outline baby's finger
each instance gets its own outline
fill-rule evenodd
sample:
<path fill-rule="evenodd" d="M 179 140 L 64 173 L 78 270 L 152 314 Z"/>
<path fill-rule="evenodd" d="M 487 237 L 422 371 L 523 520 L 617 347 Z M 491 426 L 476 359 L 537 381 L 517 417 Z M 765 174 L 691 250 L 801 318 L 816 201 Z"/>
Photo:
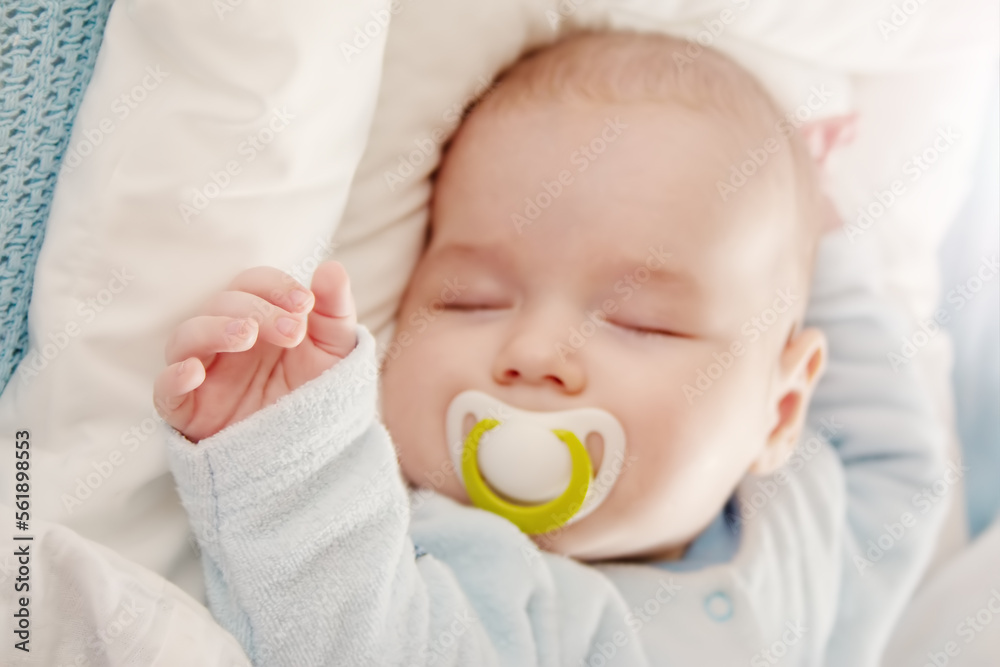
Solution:
<path fill-rule="evenodd" d="M 204 382 L 206 375 L 205 368 L 197 358 L 191 358 L 169 365 L 159 374 L 154 383 L 154 407 L 167 423 L 178 429 L 189 421 L 190 414 L 193 409 L 192 392 Z"/>
<path fill-rule="evenodd" d="M 174 330 L 165 347 L 165 360 L 169 365 L 191 357 L 197 357 L 205 366 L 215 354 L 223 352 L 240 352 L 252 348 L 257 338 L 258 326 L 257 322 L 249 318 L 234 318 L 223 316 L 198 316 L 186 320 Z"/>
<path fill-rule="evenodd" d="M 314 297 L 308 288 L 304 286 L 288 274 L 276 268 L 268 266 L 258 266 L 244 271 L 237 275 L 229 286 L 227 290 L 246 292 L 262 298 L 275 305 L 283 308 L 291 313 L 306 313 L 313 307 Z"/>
<path fill-rule="evenodd" d="M 282 347 L 296 347 L 305 335 L 307 312 L 291 313 L 256 295 L 239 291 L 224 291 L 213 296 L 204 307 L 204 314 L 234 318 L 251 318 L 259 324 L 258 339 Z"/>
<path fill-rule="evenodd" d="M 315 271 L 312 282 L 312 290 L 316 297 L 316 302 L 309 316 L 308 327 L 308 334 L 315 345 L 328 353 L 341 358 L 347 356 L 356 345 L 356 311 L 347 272 L 339 262 L 331 261 L 321 264 Z"/>

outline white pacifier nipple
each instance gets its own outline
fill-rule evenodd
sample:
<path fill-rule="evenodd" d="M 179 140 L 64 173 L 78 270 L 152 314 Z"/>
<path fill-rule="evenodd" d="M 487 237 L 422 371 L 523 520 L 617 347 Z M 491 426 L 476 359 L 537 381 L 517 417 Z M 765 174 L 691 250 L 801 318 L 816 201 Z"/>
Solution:
<path fill-rule="evenodd" d="M 450 403 L 446 417 L 446 430 L 453 461 L 462 478 L 473 504 L 506 517 L 528 533 L 543 533 L 578 520 L 595 509 L 605 499 L 623 468 L 625 449 L 624 429 L 611 414 L 599 408 L 587 408 L 550 412 L 521 411 L 483 392 L 473 390 L 459 393 Z M 595 471 L 589 454 L 584 444 L 592 436 L 604 443 L 600 469 Z"/>
<path fill-rule="evenodd" d="M 479 469 L 491 487 L 515 502 L 534 504 L 550 501 L 561 495 L 569 483 L 572 470 L 572 460 L 566 445 L 550 430 L 536 423 L 526 421 L 512 420 L 501 424 L 483 434 L 478 451 Z"/>

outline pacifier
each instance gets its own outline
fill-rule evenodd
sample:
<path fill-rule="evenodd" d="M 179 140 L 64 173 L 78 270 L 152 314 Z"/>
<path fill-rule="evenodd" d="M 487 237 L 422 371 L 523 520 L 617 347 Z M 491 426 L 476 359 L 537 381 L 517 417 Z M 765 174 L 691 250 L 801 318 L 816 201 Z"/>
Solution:
<path fill-rule="evenodd" d="M 446 433 L 453 462 L 474 505 L 505 517 L 527 534 L 545 533 L 579 520 L 594 510 L 608 495 L 623 467 L 625 448 L 624 430 L 616 418 L 605 410 L 593 407 L 550 412 L 527 411 L 512 407 L 481 391 L 471 390 L 458 394 L 450 403 L 446 417 Z M 589 452 L 584 444 L 590 437 L 604 442 L 600 470 L 595 471 Z"/>

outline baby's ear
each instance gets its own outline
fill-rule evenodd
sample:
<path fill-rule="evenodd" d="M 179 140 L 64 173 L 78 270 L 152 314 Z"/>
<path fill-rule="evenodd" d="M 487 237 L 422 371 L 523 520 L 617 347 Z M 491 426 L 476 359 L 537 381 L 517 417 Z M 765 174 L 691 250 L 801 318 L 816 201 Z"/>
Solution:
<path fill-rule="evenodd" d="M 812 394 L 825 368 L 827 353 L 827 341 L 821 330 L 814 328 L 805 328 L 791 335 L 780 355 L 778 372 L 770 403 L 773 426 L 763 451 L 750 468 L 750 472 L 763 475 L 773 472 L 782 466 L 792 454 L 799 440 Z"/>

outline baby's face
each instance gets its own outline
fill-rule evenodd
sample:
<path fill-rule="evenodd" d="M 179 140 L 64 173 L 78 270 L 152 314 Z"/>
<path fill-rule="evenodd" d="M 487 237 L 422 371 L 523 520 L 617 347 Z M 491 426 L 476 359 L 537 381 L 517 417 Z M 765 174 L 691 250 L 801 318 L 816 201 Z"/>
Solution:
<path fill-rule="evenodd" d="M 792 215 L 775 201 L 764 205 L 750 193 L 722 202 L 717 189 L 734 160 L 716 122 L 663 106 L 536 104 L 500 111 L 481 109 L 473 113 L 452 144 L 435 188 L 430 242 L 414 273 L 399 314 L 398 355 L 387 362 L 383 377 L 383 417 L 398 447 L 404 475 L 416 486 L 430 487 L 463 503 L 469 499 L 452 465 L 445 433 L 445 413 L 458 393 L 476 388 L 522 410 L 549 411 L 595 406 L 616 415 L 627 435 L 625 467 L 608 497 L 593 513 L 538 540 L 547 549 L 585 559 L 665 555 L 690 542 L 716 515 L 742 477 L 760 457 L 775 422 L 773 378 L 793 317 L 786 301 L 804 298 L 797 286 L 776 284 L 782 226 L 768 222 L 775 216 Z M 787 312 L 765 324 L 760 315 L 775 305 Z"/>

